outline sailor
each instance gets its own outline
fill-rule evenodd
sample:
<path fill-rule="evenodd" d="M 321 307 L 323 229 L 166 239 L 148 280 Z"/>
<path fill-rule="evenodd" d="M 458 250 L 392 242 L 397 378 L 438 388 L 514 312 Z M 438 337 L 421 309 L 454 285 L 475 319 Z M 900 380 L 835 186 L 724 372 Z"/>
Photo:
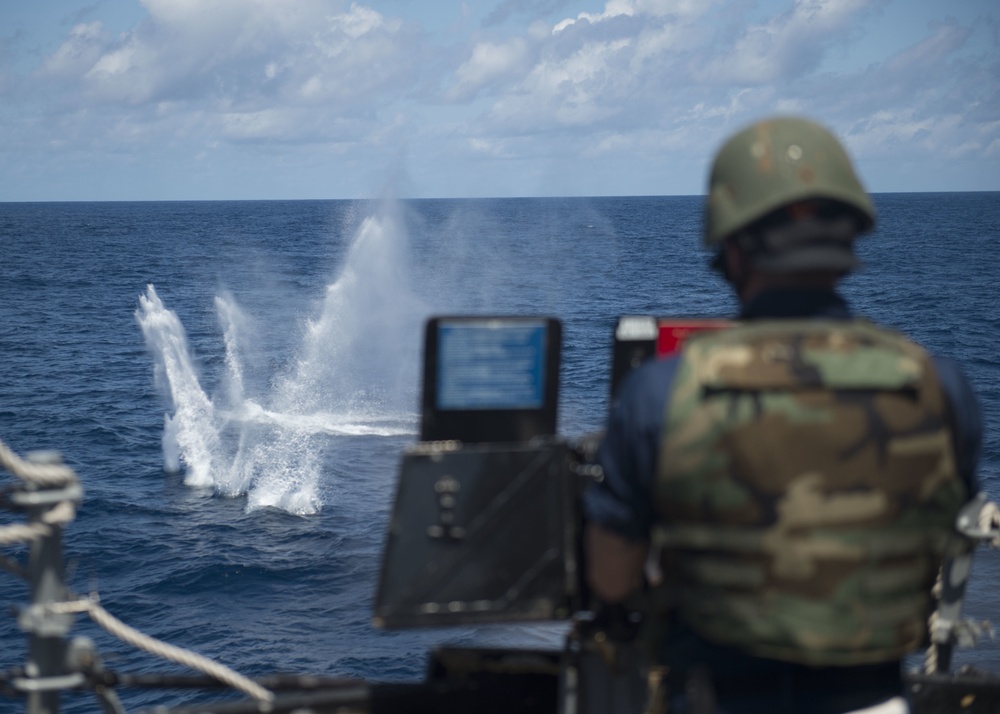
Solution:
<path fill-rule="evenodd" d="M 621 603 L 644 591 L 642 637 L 660 673 L 665 672 L 671 711 L 746 713 L 907 712 L 901 680 L 901 658 L 926 644 L 932 586 L 958 510 L 975 490 L 975 472 L 982 438 L 978 405 L 970 385 L 954 361 L 932 357 L 905 336 L 854 317 L 836 289 L 839 280 L 860 265 L 854 253 L 856 239 L 874 228 L 874 208 L 841 144 L 826 128 L 803 118 L 779 117 L 754 124 L 729 138 L 713 160 L 704 212 L 704 243 L 713 252 L 712 264 L 734 289 L 742 309 L 736 326 L 691 337 L 676 357 L 650 362 L 630 374 L 619 390 L 598 455 L 605 477 L 585 495 L 588 580 L 595 596 L 606 603 Z M 660 582 L 646 576 L 655 562 Z"/>

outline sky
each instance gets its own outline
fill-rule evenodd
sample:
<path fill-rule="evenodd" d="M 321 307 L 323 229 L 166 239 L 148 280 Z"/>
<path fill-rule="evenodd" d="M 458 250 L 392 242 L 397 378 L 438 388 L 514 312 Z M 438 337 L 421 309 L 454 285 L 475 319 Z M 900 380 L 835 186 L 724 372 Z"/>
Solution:
<path fill-rule="evenodd" d="M 372 198 L 390 190 L 401 197 L 702 195 L 712 155 L 727 135 L 758 119 L 776 114 L 806 114 L 840 135 L 871 192 L 1000 190 L 1000 4 L 994 0 L 149 0 L 0 0 L 0 201 Z"/>

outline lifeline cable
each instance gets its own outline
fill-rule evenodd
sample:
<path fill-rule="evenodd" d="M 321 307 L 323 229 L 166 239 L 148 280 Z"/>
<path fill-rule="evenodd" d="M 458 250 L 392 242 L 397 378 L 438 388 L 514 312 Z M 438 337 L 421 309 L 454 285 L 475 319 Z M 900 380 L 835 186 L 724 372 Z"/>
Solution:
<path fill-rule="evenodd" d="M 994 501 L 986 501 L 981 505 L 978 515 L 977 523 L 979 534 L 975 538 L 995 549 L 1000 549 L 1000 507 Z M 934 608 L 928 619 L 928 631 L 932 637 L 924 655 L 923 668 L 924 674 L 933 674 L 938 672 L 940 655 L 939 642 L 941 635 L 938 631 L 943 626 L 938 609 Z M 957 638 L 959 629 L 964 628 L 975 636 L 988 636 L 992 639 L 994 635 L 990 622 L 976 624 L 967 621 L 947 623 L 947 639 Z M 938 572 L 931 594 L 936 600 L 940 600 L 943 590 L 943 566 Z"/>
<path fill-rule="evenodd" d="M 29 484 L 45 488 L 54 488 L 62 486 L 71 486 L 78 483 L 78 478 L 71 468 L 61 463 L 35 463 L 22 459 L 0 440 L 0 466 L 16 477 Z M 51 534 L 51 525 L 63 526 L 75 519 L 75 509 L 72 501 L 66 500 L 54 505 L 42 518 L 42 522 L 28 525 L 14 524 L 0 528 L 0 546 L 29 541 Z"/>
<path fill-rule="evenodd" d="M 88 598 L 62 603 L 52 603 L 45 608 L 56 614 L 86 613 L 100 626 L 119 639 L 153 655 L 199 671 L 228 685 L 261 702 L 271 702 L 275 699 L 273 693 L 233 670 L 204 656 L 158 640 L 141 632 L 117 619 L 101 606 L 94 595 Z"/>
<path fill-rule="evenodd" d="M 980 530 L 985 533 L 992 532 L 996 532 L 996 534 L 989 542 L 990 546 L 996 549 L 1000 549 L 1000 507 L 994 501 L 988 501 L 983 506 L 980 512 L 979 523 Z"/>
<path fill-rule="evenodd" d="M 99 605 L 95 595 L 90 598 L 60 603 L 48 603 L 42 606 L 47 613 L 58 614 L 86 613 L 100 626 L 117 638 L 151 654 L 197 670 L 238 690 L 261 703 L 270 704 L 274 699 L 273 693 L 233 670 L 202 655 L 159 641 L 123 623 Z M 72 487 L 79 483 L 77 476 L 71 468 L 61 463 L 52 462 L 38 463 L 22 459 L 0 440 L 0 467 L 29 484 L 42 488 Z M 51 536 L 54 527 L 64 526 L 75 518 L 75 507 L 71 500 L 63 500 L 53 504 L 38 522 L 29 525 L 13 524 L 0 529 L 0 546 Z"/>
<path fill-rule="evenodd" d="M 60 463 L 34 463 L 22 459 L 0 440 L 0 466 L 15 476 L 26 482 L 45 487 L 57 487 L 71 484 L 77 481 L 76 473 L 69 467 Z"/>

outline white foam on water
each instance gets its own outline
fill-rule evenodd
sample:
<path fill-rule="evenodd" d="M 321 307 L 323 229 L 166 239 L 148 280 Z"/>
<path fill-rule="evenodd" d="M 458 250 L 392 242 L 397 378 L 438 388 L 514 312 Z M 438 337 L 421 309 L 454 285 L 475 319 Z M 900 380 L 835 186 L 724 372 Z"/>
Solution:
<path fill-rule="evenodd" d="M 244 404 L 241 413 L 228 413 L 226 418 L 234 422 L 253 423 L 261 425 L 272 425 L 296 431 L 342 435 L 403 436 L 414 434 L 412 415 L 400 414 L 342 414 L 326 412 L 317 412 L 309 414 L 296 414 L 284 413 L 266 409 L 252 400 L 247 400 Z"/>
<path fill-rule="evenodd" d="M 406 233 L 396 205 L 389 203 L 360 223 L 338 277 L 329 285 L 316 317 L 307 320 L 304 338 L 289 352 L 292 367 L 283 375 L 268 375 L 267 384 L 256 385 L 246 377 L 243 355 L 255 338 L 252 324 L 231 295 L 216 296 L 215 302 L 225 353 L 225 369 L 217 395 L 211 399 L 200 384 L 181 321 L 158 297 L 152 284 L 140 299 L 136 317 L 153 358 L 155 378 L 168 403 L 163 442 L 164 466 L 169 470 L 185 469 L 185 484 L 208 488 L 223 496 L 246 496 L 248 510 L 269 507 L 303 515 L 317 512 L 323 506 L 320 494 L 326 453 L 336 447 L 336 437 L 412 435 L 413 431 L 419 332 L 425 310 L 410 290 L 406 266 Z"/>

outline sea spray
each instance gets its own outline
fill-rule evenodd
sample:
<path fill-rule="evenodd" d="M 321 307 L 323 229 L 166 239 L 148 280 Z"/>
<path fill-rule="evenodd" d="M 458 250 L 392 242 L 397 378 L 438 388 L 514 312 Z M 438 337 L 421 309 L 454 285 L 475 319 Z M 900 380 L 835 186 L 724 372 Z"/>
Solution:
<path fill-rule="evenodd" d="M 164 463 L 167 470 L 176 470 L 181 460 L 186 467 L 185 484 L 196 487 L 208 487 L 213 484 L 214 460 L 220 446 L 214 406 L 202 389 L 188 349 L 186 333 L 175 313 L 167 309 L 157 294 L 153 285 L 148 285 L 146 296 L 139 296 L 139 306 L 136 316 L 154 360 L 154 379 L 172 413 L 165 414 L 164 445 Z"/>
<path fill-rule="evenodd" d="M 241 404 L 244 400 L 244 386 L 243 371 L 239 348 L 240 334 L 246 325 L 246 318 L 230 294 L 215 297 L 215 307 L 223 333 L 225 352 L 227 398 L 230 404 Z"/>
<path fill-rule="evenodd" d="M 336 454 L 336 436 L 409 434 L 414 430 L 420 323 L 426 312 L 410 289 L 405 226 L 398 205 L 390 202 L 360 222 L 337 278 L 328 285 L 316 317 L 303 321 L 300 345 L 285 355 L 286 370 L 261 380 L 247 379 L 244 357 L 256 340 L 252 321 L 229 294 L 216 297 L 215 304 L 226 354 L 220 388 L 211 399 L 200 385 L 179 318 L 165 307 L 150 284 L 135 314 L 154 359 L 154 368 L 171 410 L 164 423 L 164 464 L 186 468 L 186 484 L 210 488 L 224 496 L 246 495 L 248 511 L 267 506 L 298 514 L 312 514 L 321 508 L 320 486 L 329 454 Z"/>
<path fill-rule="evenodd" d="M 415 401 L 412 397 L 417 380 L 416 360 L 420 321 L 427 311 L 414 295 L 410 286 L 405 227 L 398 203 L 386 202 L 377 214 L 365 218 L 360 224 L 337 279 L 328 286 L 320 315 L 307 323 L 304 341 L 294 371 L 277 386 L 275 405 L 281 411 L 300 414 L 328 409 L 371 417 L 412 410 Z"/>
<path fill-rule="evenodd" d="M 176 423 L 169 413 L 164 413 L 164 427 L 161 442 L 161 447 L 163 456 L 164 470 L 168 473 L 178 473 L 182 470 L 180 447 L 178 441 L 178 427 Z"/>

